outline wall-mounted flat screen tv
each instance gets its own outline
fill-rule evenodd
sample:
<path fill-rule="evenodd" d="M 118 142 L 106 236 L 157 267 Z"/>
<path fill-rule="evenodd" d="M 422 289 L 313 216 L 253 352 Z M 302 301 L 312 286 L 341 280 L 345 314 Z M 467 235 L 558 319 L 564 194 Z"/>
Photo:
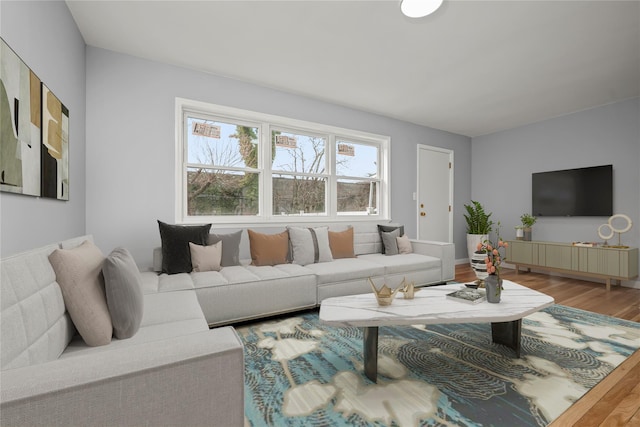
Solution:
<path fill-rule="evenodd" d="M 532 215 L 537 216 L 611 216 L 613 212 L 613 165 L 600 166 L 534 173 L 532 175 Z"/>

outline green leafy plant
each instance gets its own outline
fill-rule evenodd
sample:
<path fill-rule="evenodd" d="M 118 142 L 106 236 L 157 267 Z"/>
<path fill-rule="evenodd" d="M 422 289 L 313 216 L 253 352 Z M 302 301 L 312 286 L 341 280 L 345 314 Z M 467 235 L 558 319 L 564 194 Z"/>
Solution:
<path fill-rule="evenodd" d="M 522 225 L 523 228 L 531 228 L 535 223 L 537 219 L 537 218 L 527 213 L 523 213 L 520 218 Z"/>
<path fill-rule="evenodd" d="M 472 205 L 464 205 L 467 213 L 464 217 L 467 223 L 467 234 L 487 234 L 491 231 L 493 223 L 490 219 L 492 213 L 486 213 L 481 203 L 475 201 L 471 201 Z"/>

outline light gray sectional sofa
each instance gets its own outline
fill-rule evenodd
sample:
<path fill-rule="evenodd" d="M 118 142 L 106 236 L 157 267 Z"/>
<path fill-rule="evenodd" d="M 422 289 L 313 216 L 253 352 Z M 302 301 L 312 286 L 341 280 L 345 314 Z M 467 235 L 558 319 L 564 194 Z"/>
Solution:
<path fill-rule="evenodd" d="M 414 282 L 418 286 L 437 284 L 455 279 L 455 251 L 452 243 L 411 240 L 413 253 L 389 256 L 382 254 L 382 244 L 376 223 L 354 224 L 354 251 L 357 258 L 346 258 L 306 265 L 284 264 L 257 267 L 250 264 L 249 248 L 245 232 L 240 250 L 241 265 L 224 267 L 219 271 L 196 272 L 170 275 L 160 274 L 162 263 L 162 252 L 160 248 L 155 248 L 153 272 L 143 272 L 146 281 L 152 282 L 157 280 L 157 286 L 162 290 L 194 290 L 209 326 L 223 325 L 318 306 L 322 300 L 330 297 L 371 292 L 368 277 L 379 287 L 384 283 L 392 287 L 398 286 L 403 279 Z M 264 229 L 273 234 L 284 231 L 283 227 Z M 329 226 L 329 229 L 344 230 L 344 226 Z"/>
<path fill-rule="evenodd" d="M 194 292 L 158 288 L 158 278 L 146 277 L 144 283 L 144 311 L 140 328 L 132 338 L 122 340 L 114 339 L 106 346 L 88 347 L 75 332 L 75 328 L 65 307 L 61 291 L 48 257 L 58 247 L 71 248 L 91 237 L 85 237 L 37 249 L 5 259 L 1 261 L 0 426 L 191 426 L 217 425 L 239 426 L 244 424 L 244 364 L 242 344 L 232 327 L 209 329 Z"/>
<path fill-rule="evenodd" d="M 327 297 L 370 292 L 369 277 L 378 285 L 397 286 L 404 278 L 422 286 L 454 279 L 454 246 L 448 243 L 412 241 L 413 253 L 389 256 L 381 254 L 382 245 L 376 224 L 354 225 L 354 251 L 357 256 L 304 266 L 290 263 L 271 266 L 250 266 L 246 232 L 240 248 L 242 264 L 224 267 L 220 270 L 169 275 L 151 271 L 141 272 L 144 301 L 144 311 L 140 328 L 132 338 L 120 340 L 113 338 L 109 345 L 89 348 L 77 334 L 64 304 L 62 294 L 48 256 L 57 248 L 73 248 L 91 237 L 85 236 L 4 259 L 1 263 L 0 425 L 5 426 L 171 425 L 190 426 L 212 425 L 239 426 L 244 425 L 244 364 L 242 343 L 231 326 L 209 327 L 314 307 Z M 161 250 L 154 251 L 154 269 L 162 268 Z"/>

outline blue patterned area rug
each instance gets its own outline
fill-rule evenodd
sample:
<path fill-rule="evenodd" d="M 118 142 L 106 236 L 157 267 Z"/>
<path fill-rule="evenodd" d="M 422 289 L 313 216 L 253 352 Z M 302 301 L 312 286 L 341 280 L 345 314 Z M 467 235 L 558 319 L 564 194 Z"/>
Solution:
<path fill-rule="evenodd" d="M 362 329 L 328 327 L 320 323 L 316 311 L 237 328 L 245 346 L 245 417 L 248 425 L 261 426 L 546 426 L 640 347 L 640 324 L 562 306 L 555 305 L 523 319 L 521 359 L 515 358 L 512 350 L 492 342 L 490 324 L 474 324 L 385 327 L 379 328 L 378 383 L 373 383 L 364 376 L 362 362 L 363 346 Z"/>

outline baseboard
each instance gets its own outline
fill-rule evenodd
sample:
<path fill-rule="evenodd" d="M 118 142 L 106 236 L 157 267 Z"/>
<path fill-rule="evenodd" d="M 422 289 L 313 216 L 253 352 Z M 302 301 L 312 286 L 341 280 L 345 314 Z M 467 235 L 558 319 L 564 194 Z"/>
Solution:
<path fill-rule="evenodd" d="M 471 263 L 470 262 L 468 258 L 465 258 L 461 259 L 456 259 L 455 261 L 455 265 L 467 264 Z"/>

